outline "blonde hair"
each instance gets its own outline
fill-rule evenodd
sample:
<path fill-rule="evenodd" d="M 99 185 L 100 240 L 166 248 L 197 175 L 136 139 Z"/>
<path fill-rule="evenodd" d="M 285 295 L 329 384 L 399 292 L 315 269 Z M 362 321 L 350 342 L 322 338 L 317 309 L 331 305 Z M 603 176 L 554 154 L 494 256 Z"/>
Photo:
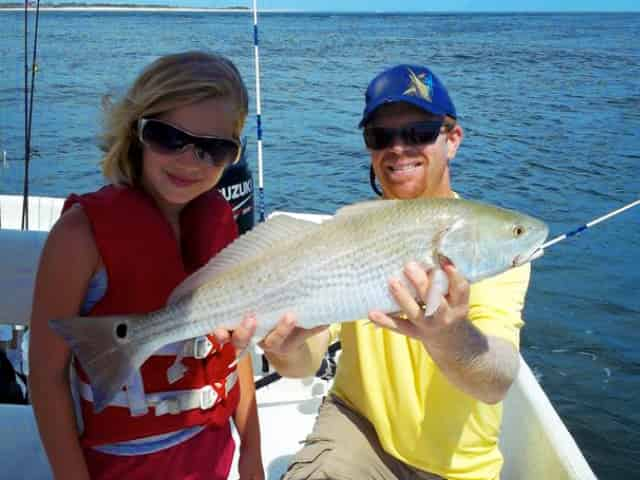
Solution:
<path fill-rule="evenodd" d="M 142 147 L 137 136 L 137 121 L 143 117 L 152 117 L 176 108 L 211 98 L 229 98 L 234 102 L 236 117 L 234 131 L 234 136 L 239 139 L 248 111 L 248 94 L 240 73 L 231 61 L 222 55 L 197 51 L 191 51 L 161 57 L 145 68 L 137 78 L 122 100 L 112 105 L 107 98 L 103 103 L 105 107 L 105 125 L 102 137 L 102 148 L 105 154 L 101 162 L 103 174 L 108 180 L 115 184 L 135 185 L 139 183 L 142 163 Z"/>

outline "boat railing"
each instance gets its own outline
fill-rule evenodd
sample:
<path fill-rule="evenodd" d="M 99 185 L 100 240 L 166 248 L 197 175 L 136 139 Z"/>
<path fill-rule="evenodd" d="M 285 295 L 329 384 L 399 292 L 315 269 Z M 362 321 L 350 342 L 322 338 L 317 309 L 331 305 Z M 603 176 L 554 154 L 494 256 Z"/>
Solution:
<path fill-rule="evenodd" d="M 30 196 L 28 204 L 29 218 L 29 230 L 44 231 L 48 231 L 59 217 L 65 200 L 61 198 L 49 197 Z M 20 230 L 22 225 L 23 197 L 19 195 L 0 195 L 0 228 L 5 229 L 11 229 Z"/>

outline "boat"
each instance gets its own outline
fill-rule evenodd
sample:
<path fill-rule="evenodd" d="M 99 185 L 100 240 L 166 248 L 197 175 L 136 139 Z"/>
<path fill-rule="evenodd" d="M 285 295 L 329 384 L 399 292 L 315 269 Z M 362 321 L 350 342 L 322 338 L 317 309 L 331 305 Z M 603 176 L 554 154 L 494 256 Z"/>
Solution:
<path fill-rule="evenodd" d="M 559 480 L 590 480 L 596 478 L 585 458 L 522 356 L 519 373 L 504 402 L 504 413 L 500 444 L 505 460 L 501 480 L 538 480 L 544 478 Z M 20 231 L 24 197 L 17 195 L 0 195 L 0 324 L 7 324 L 22 329 L 28 326 L 33 282 L 41 249 L 48 231 L 59 216 L 64 202 L 59 198 L 32 196 L 28 198 L 29 223 L 30 231 Z M 270 480 L 278 480 L 302 441 L 312 428 L 319 405 L 331 386 L 331 378 L 283 379 L 271 381 L 279 376 L 272 371 L 260 372 L 261 353 L 257 347 L 251 352 L 256 370 L 257 398 L 262 436 L 262 447 L 266 478 Z M 52 479 L 48 463 L 40 442 L 32 410 L 29 405 L 0 404 L 0 462 L 2 478 Z M 328 216 L 284 212 L 275 212 L 271 214 L 286 214 L 320 222 Z M 237 479 L 235 464 L 230 479 Z"/>

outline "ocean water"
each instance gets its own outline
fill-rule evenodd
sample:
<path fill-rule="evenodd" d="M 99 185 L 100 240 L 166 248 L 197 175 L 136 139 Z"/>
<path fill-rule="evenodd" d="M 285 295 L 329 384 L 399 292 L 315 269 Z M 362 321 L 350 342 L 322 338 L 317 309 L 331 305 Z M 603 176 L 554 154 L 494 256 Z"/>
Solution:
<path fill-rule="evenodd" d="M 368 158 L 357 128 L 367 82 L 384 67 L 405 62 L 429 65 L 445 81 L 456 104 L 466 136 L 452 167 L 454 187 L 464 196 L 521 210 L 546 220 L 555 236 L 640 197 L 640 14 L 442 14 L 426 15 L 262 14 L 260 21 L 266 208 L 330 213 L 342 205 L 372 196 L 368 184 Z M 600 479 L 610 480 L 639 478 L 640 464 L 640 211 L 639 207 L 551 248 L 536 262 L 527 301 L 522 342 L 522 353 Z M 230 56 L 242 71 L 254 102 L 252 24 L 249 14 L 44 12 L 40 17 L 32 138 L 35 153 L 31 163 L 30 190 L 32 194 L 60 196 L 96 188 L 103 182 L 98 170 L 101 97 L 106 94 L 119 95 L 145 64 L 162 54 L 189 49 L 212 49 Z M 7 151 L 7 166 L 0 165 L 0 193 L 19 193 L 23 183 L 24 119 L 23 17 L 18 13 L 0 12 L 0 151 Z M 246 131 L 250 152 L 255 152 L 255 118 L 249 120 Z"/>

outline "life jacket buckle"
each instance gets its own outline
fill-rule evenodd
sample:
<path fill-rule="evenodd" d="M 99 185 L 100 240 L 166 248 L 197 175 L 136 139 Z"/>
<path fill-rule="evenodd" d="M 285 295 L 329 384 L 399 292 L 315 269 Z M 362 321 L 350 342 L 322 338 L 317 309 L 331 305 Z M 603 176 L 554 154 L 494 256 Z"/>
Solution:
<path fill-rule="evenodd" d="M 214 389 L 212 385 L 207 385 L 200 389 L 200 407 L 203 411 L 211 408 L 215 405 L 218 395 Z"/>
<path fill-rule="evenodd" d="M 214 346 L 207 336 L 201 336 L 193 339 L 192 350 L 193 348 L 193 357 L 197 359 L 203 359 L 207 357 L 213 350 Z"/>

